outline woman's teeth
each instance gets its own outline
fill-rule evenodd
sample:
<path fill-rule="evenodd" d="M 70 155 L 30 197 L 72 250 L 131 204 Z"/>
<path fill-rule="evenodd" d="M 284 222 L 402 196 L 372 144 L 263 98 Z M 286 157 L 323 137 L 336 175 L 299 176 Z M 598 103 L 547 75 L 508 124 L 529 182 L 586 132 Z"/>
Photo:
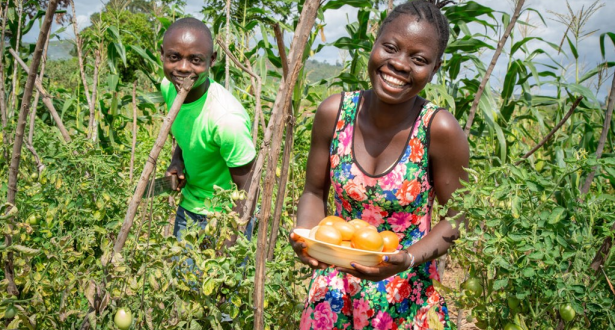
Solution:
<path fill-rule="evenodd" d="M 406 83 L 403 81 L 392 76 L 382 73 L 381 74 L 381 75 L 384 81 L 389 85 L 393 87 L 403 87 Z"/>

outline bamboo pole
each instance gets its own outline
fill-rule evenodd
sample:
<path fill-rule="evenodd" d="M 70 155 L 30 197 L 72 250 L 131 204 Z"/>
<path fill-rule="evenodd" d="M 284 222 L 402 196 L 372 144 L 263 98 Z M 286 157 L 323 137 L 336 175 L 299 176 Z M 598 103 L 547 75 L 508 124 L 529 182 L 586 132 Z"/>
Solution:
<path fill-rule="evenodd" d="M 32 145 L 35 123 L 38 102 L 40 97 L 41 93 L 38 88 L 36 93 L 30 114 L 30 119 L 28 133 L 28 138 L 27 140 L 30 145 Z M 47 58 L 48 50 L 51 34 L 49 34 L 45 44 L 41 61 L 41 67 L 39 75 L 39 79 L 42 85 Z"/>
<path fill-rule="evenodd" d="M 43 96 L 43 102 L 46 106 L 50 112 L 54 120 L 64 139 L 64 141 L 68 143 L 71 142 L 71 138 L 55 108 L 51 100 L 51 96 L 46 92 L 42 85 L 40 77 L 36 76 L 35 85 L 38 90 Z M 9 53 L 14 56 L 17 62 L 21 65 L 24 70 L 29 76 L 30 72 L 27 66 L 19 56 L 13 49 L 9 49 Z"/>
<path fill-rule="evenodd" d="M 119 253 L 122 249 L 126 241 L 139 205 L 148 183 L 150 175 L 153 173 L 154 166 L 167 138 L 172 125 L 187 95 L 191 89 L 196 79 L 195 76 L 190 79 L 184 79 L 183 83 L 179 88 L 177 95 L 168 114 L 164 120 L 158 136 L 146 162 L 134 193 L 132 197 L 123 223 L 114 245 L 114 254 Z"/>
<path fill-rule="evenodd" d="M 472 105 L 470 110 L 464 131 L 467 137 L 469 136 L 471 127 L 478 107 L 479 102 L 489 79 L 494 68 L 506 42 L 516 22 L 520 15 L 521 10 L 524 4 L 525 0 L 518 0 L 514 13 L 509 24 L 506 29 L 504 34 L 498 43 L 497 48 L 494 54 L 490 64 L 483 78 L 476 94 Z"/>
<path fill-rule="evenodd" d="M 318 8 L 320 4 L 319 0 L 307 0 L 304 4 L 290 48 L 290 53 L 291 62 L 289 68 L 289 79 L 283 79 L 280 85 L 266 134 L 271 138 L 271 143 L 267 149 L 262 149 L 259 153 L 258 165 L 265 151 L 268 155 L 266 172 L 262 196 L 262 207 L 259 216 L 259 224 L 256 255 L 254 303 L 254 330 L 264 330 L 264 298 L 265 292 L 264 287 L 266 268 L 267 240 L 267 229 L 273 190 L 275 182 L 275 175 L 284 127 L 282 123 L 284 109 L 290 106 L 293 90 L 299 73 L 303 64 L 302 59 L 310 32 L 314 25 Z M 262 160 L 259 168 L 255 169 L 254 178 L 259 178 L 262 167 Z M 251 205 L 248 201 L 247 205 Z"/>
<path fill-rule="evenodd" d="M 543 139 L 543 140 L 523 156 L 521 158 L 523 159 L 516 162 L 515 166 L 520 164 L 523 160 L 528 158 L 530 156 L 547 142 L 564 124 L 568 120 L 575 110 L 584 96 L 579 96 L 572 105 L 570 109 L 566 114 L 560 121 Z"/>
<path fill-rule="evenodd" d="M 132 102 L 133 112 L 132 139 L 131 157 L 130 162 L 130 182 L 132 183 L 133 178 L 134 164 L 135 151 L 136 147 L 137 133 L 137 111 L 136 96 L 136 92 L 137 80 L 133 81 Z"/>
<path fill-rule="evenodd" d="M 18 118 L 9 171 L 7 202 L 12 205 L 16 204 L 17 181 L 19 166 L 21 158 L 21 151 L 23 144 L 27 115 L 29 109 L 37 71 L 39 66 L 45 41 L 50 30 L 57 5 L 57 0 L 50 0 L 48 6 L 44 20 L 40 30 L 36 45 L 32 58 L 30 69 L 26 83 L 24 93 Z M 14 272 L 13 267 L 13 252 L 7 252 L 7 259 L 5 262 L 5 276 L 8 281 L 7 290 L 10 295 L 18 295 L 19 291 L 15 284 L 13 276 Z M 5 247 L 12 245 L 12 239 L 11 235 L 5 235 Z M 13 226 L 9 224 L 9 230 Z"/>

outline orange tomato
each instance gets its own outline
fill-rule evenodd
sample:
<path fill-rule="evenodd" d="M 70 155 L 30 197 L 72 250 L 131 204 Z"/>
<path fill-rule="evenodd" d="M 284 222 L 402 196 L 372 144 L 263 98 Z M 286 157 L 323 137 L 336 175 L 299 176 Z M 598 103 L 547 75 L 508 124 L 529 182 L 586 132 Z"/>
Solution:
<path fill-rule="evenodd" d="M 342 240 L 347 241 L 351 240 L 355 232 L 355 227 L 348 223 L 344 221 L 345 222 L 334 222 L 333 227 L 339 230 L 342 236 Z"/>
<path fill-rule="evenodd" d="M 372 229 L 364 227 L 356 230 L 355 234 L 352 239 L 353 247 L 357 249 L 370 251 L 381 252 L 384 246 L 384 242 L 382 238 L 378 232 Z"/>
<path fill-rule="evenodd" d="M 368 224 L 366 221 L 359 219 L 354 219 L 348 222 L 348 223 L 352 225 L 357 229 L 369 226 L 369 222 Z"/>
<path fill-rule="evenodd" d="M 382 238 L 383 238 L 384 244 L 383 252 L 391 252 L 396 251 L 400 241 L 398 236 L 394 233 L 391 231 L 384 231 L 379 233 Z"/>
<path fill-rule="evenodd" d="M 309 238 L 314 239 L 315 239 L 315 234 L 319 227 L 320 226 L 316 226 L 312 228 L 309 233 Z"/>
<path fill-rule="evenodd" d="M 324 225 L 326 226 L 321 226 L 316 230 L 315 237 L 316 240 L 336 245 L 340 245 L 342 240 L 342 236 L 340 232 L 334 226 L 328 226 Z"/>
<path fill-rule="evenodd" d="M 327 216 L 320 221 L 319 226 L 327 225 L 330 226 L 337 222 L 347 222 L 343 218 L 335 216 Z"/>
<path fill-rule="evenodd" d="M 340 245 L 340 246 L 344 247 L 351 248 L 353 247 L 351 241 L 347 240 L 343 240 Z"/>

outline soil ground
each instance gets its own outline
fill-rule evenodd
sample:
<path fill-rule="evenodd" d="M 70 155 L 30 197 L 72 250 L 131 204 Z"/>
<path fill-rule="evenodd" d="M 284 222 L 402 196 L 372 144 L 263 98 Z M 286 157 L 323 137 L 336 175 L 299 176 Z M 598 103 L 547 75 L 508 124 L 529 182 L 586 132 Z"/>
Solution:
<path fill-rule="evenodd" d="M 441 280 L 443 285 L 450 288 L 457 289 L 463 281 L 465 276 L 464 271 L 458 264 L 451 263 L 451 259 L 447 257 L 445 270 Z M 449 317 L 451 322 L 457 325 L 457 329 L 462 330 L 481 330 L 475 326 L 474 323 L 466 321 L 466 317 L 471 312 L 468 310 L 462 310 L 461 318 L 458 319 L 459 311 L 453 302 L 451 298 L 444 296 L 446 297 L 449 310 Z"/>

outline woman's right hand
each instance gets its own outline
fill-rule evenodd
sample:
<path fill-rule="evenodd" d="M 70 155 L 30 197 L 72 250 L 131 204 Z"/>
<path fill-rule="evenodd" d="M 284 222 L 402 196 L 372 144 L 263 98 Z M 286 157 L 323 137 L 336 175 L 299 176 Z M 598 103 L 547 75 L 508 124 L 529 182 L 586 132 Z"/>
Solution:
<path fill-rule="evenodd" d="M 307 245 L 304 239 L 300 236 L 293 232 L 292 232 L 289 240 L 291 245 L 301 262 L 307 265 L 313 269 L 327 269 L 330 265 L 321 262 L 311 257 L 307 253 Z"/>

